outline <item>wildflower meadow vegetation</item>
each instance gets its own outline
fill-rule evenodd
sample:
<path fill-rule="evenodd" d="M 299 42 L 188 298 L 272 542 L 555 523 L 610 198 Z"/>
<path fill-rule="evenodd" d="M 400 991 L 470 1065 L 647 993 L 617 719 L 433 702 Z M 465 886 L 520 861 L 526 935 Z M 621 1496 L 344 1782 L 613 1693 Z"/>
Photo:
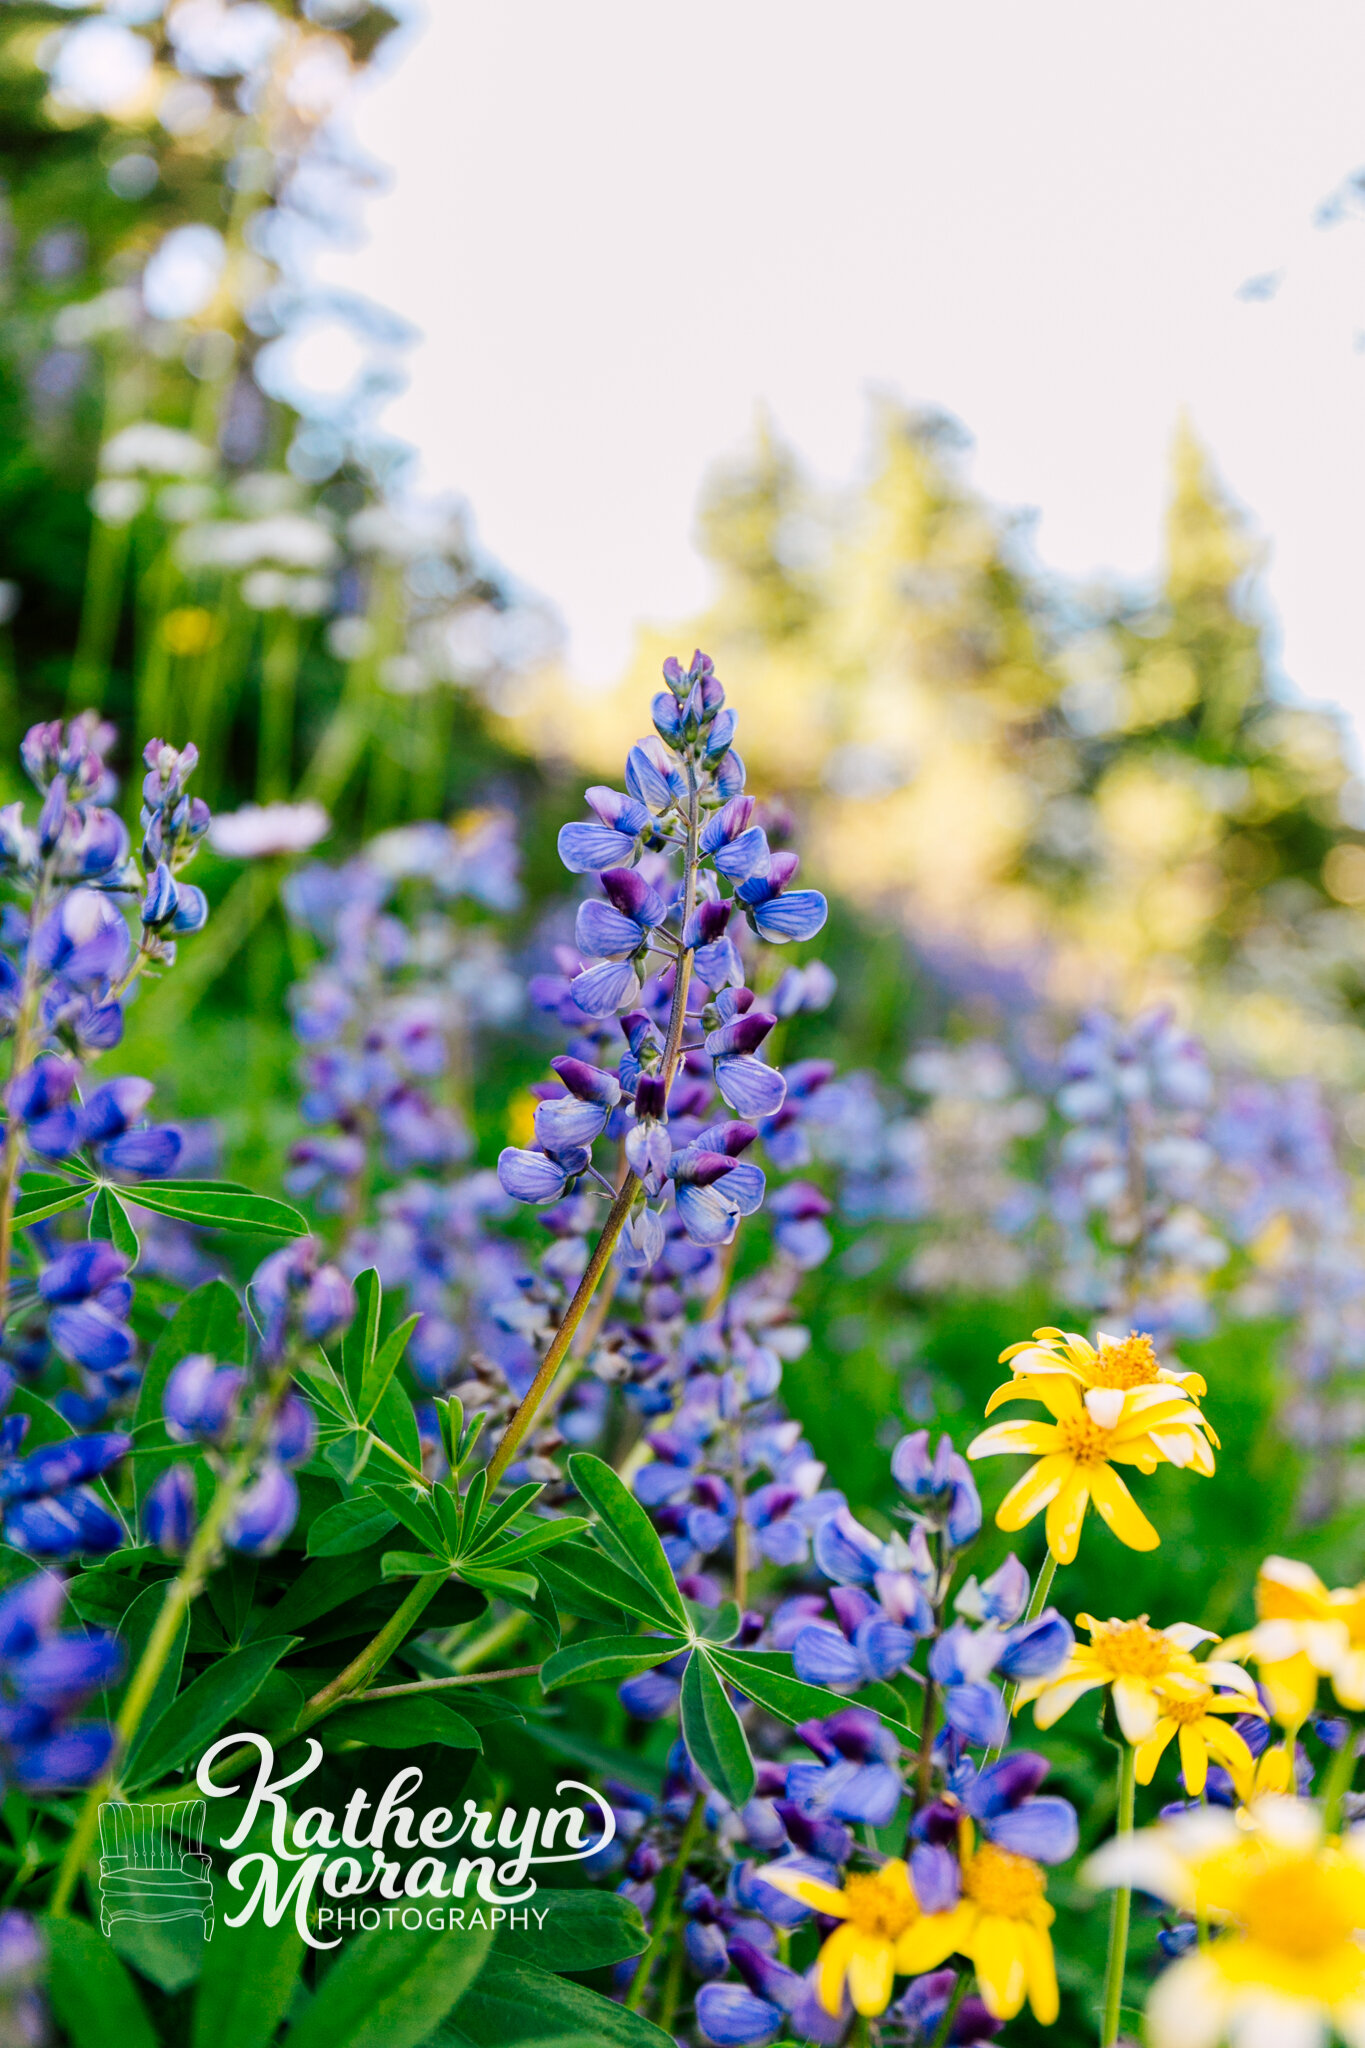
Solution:
<path fill-rule="evenodd" d="M 878 470 L 857 503 L 826 504 L 771 437 L 714 483 L 702 516 L 720 593 L 689 656 L 650 639 L 619 692 L 587 700 L 564 680 L 546 610 L 478 546 L 463 510 L 414 495 L 409 457 L 376 423 L 406 338 L 400 322 L 312 281 L 374 175 L 349 134 L 349 97 L 398 32 L 369 0 L 113 0 L 0 13 L 4 209 L 0 353 L 0 1037 L 0 2048 L 366 2048 L 815 2043 L 1365 2048 L 1365 1407 L 1364 798 L 1333 720 L 1291 703 L 1266 680 L 1245 539 L 1190 434 L 1179 439 L 1164 588 L 1104 595 L 1045 583 L 965 482 L 951 422 L 886 412 Z M 538 1928 L 507 1914 L 529 1841 L 568 1786 L 594 1788 L 598 1827 L 540 1875 Z M 160 1908 L 119 1915 L 134 1876 L 108 1811 L 155 1831 Z M 279 1882 L 254 1915 L 221 1847 L 230 1836 Z M 484 1858 L 435 1857 L 427 1821 L 462 1811 Z M 266 1744 L 282 1787 L 267 1818 L 246 1795 Z"/>

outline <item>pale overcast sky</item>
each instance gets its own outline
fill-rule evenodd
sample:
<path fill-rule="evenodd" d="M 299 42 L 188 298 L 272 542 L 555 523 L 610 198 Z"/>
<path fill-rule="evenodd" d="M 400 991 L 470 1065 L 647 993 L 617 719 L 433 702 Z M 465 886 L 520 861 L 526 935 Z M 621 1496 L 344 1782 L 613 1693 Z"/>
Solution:
<path fill-rule="evenodd" d="M 1170 430 L 1183 404 L 1265 536 L 1285 671 L 1306 696 L 1341 700 L 1365 727 L 1360 585 L 1365 523 L 1365 213 L 1328 230 L 1312 224 L 1317 206 L 1365 157 L 1365 11 L 1356 0 L 956 0 L 695 0 L 683 11 L 648 0 L 430 0 L 426 29 L 361 110 L 361 138 L 393 170 L 392 192 L 370 205 L 371 243 L 326 270 L 407 315 L 425 334 L 388 423 L 421 448 L 426 484 L 467 494 L 487 545 L 562 611 L 575 673 L 606 681 L 624 659 L 634 621 L 682 618 L 706 599 L 709 579 L 690 539 L 699 484 L 710 461 L 744 441 L 761 401 L 822 477 L 848 479 L 864 457 L 869 388 L 948 407 L 975 436 L 974 478 L 1002 505 L 1037 507 L 1040 556 L 1063 571 L 1142 574 L 1155 564 Z M 1238 298 L 1247 279 L 1283 271 L 1273 297 Z"/>

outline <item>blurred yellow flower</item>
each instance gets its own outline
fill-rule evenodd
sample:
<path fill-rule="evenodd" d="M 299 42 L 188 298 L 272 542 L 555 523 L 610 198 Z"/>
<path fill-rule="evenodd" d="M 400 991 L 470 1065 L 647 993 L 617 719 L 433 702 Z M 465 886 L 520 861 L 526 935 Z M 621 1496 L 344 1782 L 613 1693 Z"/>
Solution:
<path fill-rule="evenodd" d="M 961 1823 L 962 1895 L 956 1907 L 929 1915 L 920 1910 L 905 1861 L 892 1858 L 875 1873 L 849 1875 L 842 1891 L 774 1865 L 763 1870 L 764 1880 L 817 1911 L 843 1922 L 821 1947 L 816 1970 L 817 1994 L 827 2013 L 839 2015 L 845 1983 L 856 2011 L 870 2017 L 886 2010 L 897 1974 L 917 1975 L 935 1968 L 956 1952 L 973 1962 L 984 2003 L 998 2019 L 1013 2018 L 1027 1997 L 1039 2022 L 1050 2025 L 1058 2014 L 1058 1991 L 1049 1929 L 1056 1915 L 1046 1899 L 1046 1874 L 1036 1862 L 986 1841 L 976 1846 L 971 1822 Z"/>
<path fill-rule="evenodd" d="M 539 1100 L 528 1090 L 521 1090 L 508 1101 L 506 1112 L 506 1130 L 507 1142 L 514 1146 L 525 1148 L 532 1144 L 535 1134 L 534 1116 Z"/>
<path fill-rule="evenodd" d="M 1178 1743 L 1181 1772 L 1187 1793 L 1196 1799 L 1205 1791 L 1210 1755 L 1229 1770 L 1239 1800 L 1249 1801 L 1255 1788 L 1256 1762 L 1242 1734 L 1215 1716 L 1246 1713 L 1268 1718 L 1248 1678 L 1244 1691 L 1217 1693 L 1198 1666 L 1194 1673 L 1173 1672 L 1155 1687 L 1158 1715 L 1153 1731 L 1135 1747 L 1135 1773 L 1138 1784 L 1150 1785 L 1160 1759 L 1174 1737 Z M 1226 1666 L 1224 1671 L 1237 1671 L 1237 1666 Z"/>
<path fill-rule="evenodd" d="M 1061 1372 L 1071 1375 L 1084 1387 L 1104 1387 L 1125 1390 L 1158 1383 L 1177 1387 L 1193 1398 L 1201 1397 L 1207 1390 L 1205 1381 L 1197 1372 L 1178 1372 L 1159 1363 L 1151 1335 L 1132 1330 L 1125 1339 L 1099 1333 L 1093 1346 L 1083 1336 L 1046 1326 L 1034 1331 L 1032 1338 L 1012 1345 L 1000 1354 L 1000 1364 L 1008 1363 L 1016 1377 Z M 1002 1389 L 993 1400 L 1007 1397 Z"/>
<path fill-rule="evenodd" d="M 845 1983 L 856 2011 L 868 2016 L 882 2013 L 890 2000 L 895 1975 L 916 1972 L 922 1968 L 913 1942 L 914 1932 L 929 1920 L 948 1916 L 923 1916 L 912 1885 L 907 1864 L 895 1857 L 874 1872 L 849 1874 L 841 1891 L 804 1875 L 769 1866 L 762 1873 L 764 1880 L 813 1909 L 842 1923 L 825 1941 L 819 1953 L 816 1978 L 817 1994 L 826 2011 L 835 2016 L 840 2013 Z"/>
<path fill-rule="evenodd" d="M 1165 1688 L 1190 1683 L 1202 1691 L 1221 1684 L 1251 1702 L 1248 1711 L 1257 1711 L 1255 1687 L 1245 1670 L 1220 1658 L 1198 1665 L 1191 1653 L 1200 1643 L 1218 1641 L 1210 1632 L 1187 1623 L 1175 1623 L 1163 1629 L 1154 1628 L 1145 1615 L 1129 1620 L 1100 1621 L 1082 1612 L 1076 1622 L 1092 1637 L 1089 1644 L 1077 1643 L 1066 1665 L 1052 1677 L 1027 1681 L 1019 1689 L 1015 1711 L 1032 1701 L 1037 1726 L 1049 1729 L 1085 1692 L 1109 1686 L 1121 1732 L 1129 1743 L 1140 1746 L 1154 1737 L 1165 1709 Z"/>
<path fill-rule="evenodd" d="M 1040 1460 L 1009 1492 L 996 1515 L 997 1526 L 1006 1531 L 1019 1530 L 1045 1506 L 1048 1547 L 1060 1564 L 1073 1562 L 1090 1499 L 1119 1540 L 1138 1551 L 1155 1548 L 1161 1540 L 1112 1466 L 1129 1463 L 1150 1474 L 1163 1461 L 1211 1474 L 1215 1467 L 1202 1413 L 1184 1394 L 1160 1384 L 1146 1384 L 1129 1391 L 1098 1387 L 1085 1390 L 1065 1371 L 1021 1378 L 994 1393 L 987 1411 L 1005 1400 L 1037 1400 L 1049 1410 L 1055 1421 L 1017 1421 L 992 1425 L 967 1446 L 969 1459 L 1013 1453 L 1034 1454 Z"/>
<path fill-rule="evenodd" d="M 1190 1811 L 1150 1829 L 1114 1837 L 1083 1867 L 1082 1879 L 1097 1886 L 1138 1887 L 1219 1930 L 1208 1944 L 1182 1957 L 1160 1976 L 1147 2004 L 1147 2037 L 1152 2048 L 1208 2048 L 1227 2040 L 1276 2048 L 1323 2048 L 1332 2029 L 1354 2048 L 1365 2048 L 1365 1951 L 1358 1938 L 1365 1925 L 1365 1829 L 1324 1841 L 1320 1814 L 1305 1801 L 1269 1795 L 1237 1814 L 1213 1806 Z"/>
<path fill-rule="evenodd" d="M 172 654 L 187 656 L 204 652 L 218 637 L 215 618 L 206 608 L 195 606 L 172 608 L 163 616 L 160 629 L 163 642 Z"/>
<path fill-rule="evenodd" d="M 1254 1657 L 1277 1719 L 1295 1729 L 1308 1717 L 1316 1703 L 1319 1677 L 1329 1677 L 1339 1703 L 1351 1710 L 1365 1709 L 1365 1584 L 1328 1590 L 1310 1566 L 1274 1555 L 1263 1562 L 1256 1584 L 1256 1626 L 1226 1644 L 1228 1654 Z"/>

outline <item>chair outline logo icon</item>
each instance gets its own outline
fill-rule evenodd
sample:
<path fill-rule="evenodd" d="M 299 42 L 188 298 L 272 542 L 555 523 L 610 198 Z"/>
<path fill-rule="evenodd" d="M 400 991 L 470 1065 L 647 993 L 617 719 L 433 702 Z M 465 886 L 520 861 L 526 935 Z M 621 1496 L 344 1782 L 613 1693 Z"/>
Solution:
<path fill-rule="evenodd" d="M 117 1920 L 160 1923 L 196 1917 L 201 1920 L 205 1942 L 213 1939 L 214 1903 L 210 1879 L 211 1859 L 202 1848 L 207 1803 L 200 1799 L 166 1804 L 105 1801 L 98 1810 L 101 1847 L 100 1926 L 106 1938 Z"/>

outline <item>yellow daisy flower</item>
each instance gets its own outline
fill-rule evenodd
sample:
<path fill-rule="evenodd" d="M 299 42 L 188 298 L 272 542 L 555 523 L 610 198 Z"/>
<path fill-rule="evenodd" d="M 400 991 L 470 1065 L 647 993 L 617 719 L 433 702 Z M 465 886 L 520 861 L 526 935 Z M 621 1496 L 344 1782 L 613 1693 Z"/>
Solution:
<path fill-rule="evenodd" d="M 1031 1339 L 1012 1345 L 1000 1354 L 1000 1364 L 1008 1363 L 1015 1374 L 1069 1373 L 1084 1387 L 1117 1388 L 1124 1391 L 1151 1384 L 1171 1385 L 1197 1400 L 1207 1392 L 1206 1382 L 1197 1372 L 1167 1368 L 1159 1362 L 1151 1335 L 1132 1330 L 1125 1339 L 1099 1332 L 1093 1346 L 1081 1335 L 1046 1326 L 1035 1330 Z"/>
<path fill-rule="evenodd" d="M 1187 1793 L 1199 1798 L 1205 1790 L 1210 1755 L 1229 1770 L 1239 1800 L 1250 1801 L 1255 1789 L 1256 1765 L 1243 1735 L 1215 1716 L 1248 1713 L 1269 1718 L 1252 1691 L 1250 1699 L 1240 1691 L 1218 1694 L 1198 1667 L 1194 1673 L 1173 1672 L 1155 1687 L 1159 1711 L 1153 1732 L 1136 1746 L 1134 1763 L 1137 1783 L 1148 1786 L 1171 1739 L 1177 1739 L 1182 1775 Z"/>
<path fill-rule="evenodd" d="M 873 1873 L 849 1873 L 841 1891 L 807 1876 L 770 1865 L 761 1872 L 764 1880 L 818 1912 L 843 1923 L 824 1941 L 817 1962 L 816 1991 L 822 2005 L 833 2017 L 840 2013 L 845 1983 L 856 2011 L 869 2017 L 882 2013 L 890 2001 L 895 1975 L 917 1972 L 921 1967 L 912 1944 L 913 1931 L 931 1917 L 921 1912 L 905 1861 L 894 1857 Z"/>
<path fill-rule="evenodd" d="M 1003 1401 L 1029 1399 L 1045 1405 L 1054 1421 L 1015 1421 L 993 1425 L 976 1438 L 966 1452 L 970 1459 L 1013 1453 L 1035 1454 L 1039 1461 L 1008 1493 L 995 1518 L 1001 1530 L 1017 1531 L 1045 1507 L 1048 1548 L 1060 1563 L 1073 1562 L 1089 1500 L 1122 1543 L 1139 1551 L 1157 1547 L 1160 1537 L 1137 1505 L 1114 1465 L 1128 1463 L 1149 1474 L 1166 1461 L 1209 1475 L 1215 1467 L 1203 1413 L 1181 1394 L 1158 1384 L 1129 1390 L 1082 1387 L 1066 1373 L 1022 1377 L 993 1394 L 986 1413 Z"/>
<path fill-rule="evenodd" d="M 1319 1677 L 1329 1677 L 1339 1703 L 1351 1710 L 1365 1709 L 1365 1584 L 1328 1590 L 1310 1566 L 1274 1555 L 1263 1562 L 1256 1584 L 1257 1624 L 1227 1646 L 1230 1651 L 1255 1658 L 1277 1719 L 1289 1727 L 1299 1727 L 1316 1705 Z"/>
<path fill-rule="evenodd" d="M 1155 1733 L 1164 1710 L 1162 1689 L 1190 1681 L 1200 1687 L 1225 1686 L 1250 1702 L 1249 1711 L 1257 1710 L 1254 1684 L 1244 1669 L 1221 1658 L 1197 1665 L 1192 1652 L 1201 1643 L 1219 1640 L 1209 1632 L 1186 1622 L 1155 1629 L 1145 1614 L 1133 1620 L 1099 1620 L 1082 1612 L 1076 1621 L 1092 1638 L 1088 1644 L 1077 1643 L 1066 1665 L 1052 1677 L 1027 1681 L 1019 1689 L 1016 1709 L 1033 1702 L 1035 1724 L 1048 1729 L 1085 1693 L 1099 1687 L 1110 1687 L 1115 1713 L 1125 1739 L 1135 1746 L 1147 1742 Z"/>
<path fill-rule="evenodd" d="M 1161 1975 L 1147 2005 L 1147 2037 L 1152 2048 L 1211 2048 L 1220 2041 L 1274 2043 L 1276 2048 L 1323 2048 L 1333 2030 L 1354 2048 L 1365 2048 L 1365 1953 L 1358 1936 L 1365 1923 L 1365 1830 L 1354 1829 L 1341 1838 L 1323 1839 L 1321 1815 L 1305 1801 L 1272 1795 L 1235 1815 L 1213 1806 L 1189 1812 L 1150 1829 L 1112 1839 L 1084 1866 L 1083 1879 L 1098 1886 L 1139 1887 L 1221 1930 L 1207 1944 L 1183 1957 Z"/>

